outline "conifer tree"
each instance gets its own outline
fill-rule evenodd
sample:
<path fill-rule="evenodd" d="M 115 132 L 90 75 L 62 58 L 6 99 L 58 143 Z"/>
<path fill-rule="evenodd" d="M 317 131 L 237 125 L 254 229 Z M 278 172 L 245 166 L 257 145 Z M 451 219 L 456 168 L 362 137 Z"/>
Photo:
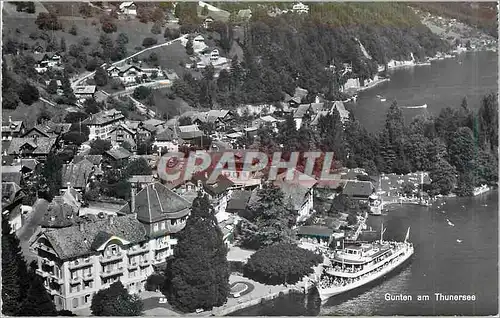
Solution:
<path fill-rule="evenodd" d="M 227 260 L 227 248 L 223 241 L 223 234 L 219 227 L 212 207 L 207 196 L 200 193 L 193 203 L 192 211 L 185 228 L 179 234 L 178 243 L 174 248 L 175 257 L 171 265 L 171 270 L 167 271 L 166 284 L 166 294 L 169 301 L 172 305 L 184 311 L 191 312 L 199 308 L 210 309 L 216 306 L 220 306 L 225 303 L 229 294 L 229 266 Z"/>
<path fill-rule="evenodd" d="M 27 270 L 25 261 L 19 244 L 19 240 L 14 233 L 11 233 L 12 229 L 6 217 L 2 217 L 2 313 L 6 315 L 16 315 L 19 311 L 21 301 L 25 298 L 29 285 L 29 279 L 27 279 Z"/>
<path fill-rule="evenodd" d="M 29 274 L 31 285 L 28 291 L 27 296 L 22 303 L 22 307 L 20 311 L 20 315 L 25 316 L 55 316 L 57 313 L 55 306 L 52 300 L 44 286 L 42 278 L 41 278 L 34 273 Z"/>

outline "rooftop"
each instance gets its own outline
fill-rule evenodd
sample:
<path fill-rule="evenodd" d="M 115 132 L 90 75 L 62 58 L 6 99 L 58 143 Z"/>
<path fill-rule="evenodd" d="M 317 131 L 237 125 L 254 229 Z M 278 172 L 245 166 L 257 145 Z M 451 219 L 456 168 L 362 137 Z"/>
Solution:
<path fill-rule="evenodd" d="M 137 213 L 137 218 L 146 223 L 151 223 L 167 219 L 176 219 L 188 215 L 191 204 L 185 199 L 167 188 L 162 184 L 157 182 L 149 185 L 139 192 L 137 194 L 135 199 L 136 205 L 135 209 Z"/>
<path fill-rule="evenodd" d="M 108 219 L 91 222 L 86 222 L 79 225 L 56 229 L 50 229 L 40 233 L 40 236 L 45 237 L 52 246 L 60 259 L 64 260 L 89 255 L 96 252 L 95 246 L 94 242 L 98 240 L 102 234 L 98 233 L 106 233 L 120 238 L 132 243 L 137 243 L 147 240 L 145 228 L 139 221 L 132 217 L 123 216 L 123 217 L 114 217 L 111 223 Z"/>

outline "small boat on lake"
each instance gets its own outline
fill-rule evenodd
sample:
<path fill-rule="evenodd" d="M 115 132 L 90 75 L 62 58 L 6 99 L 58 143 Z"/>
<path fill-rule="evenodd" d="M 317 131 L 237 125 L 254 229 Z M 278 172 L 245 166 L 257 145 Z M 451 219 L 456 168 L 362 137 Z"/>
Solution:
<path fill-rule="evenodd" d="M 402 108 L 411 109 L 423 109 L 427 108 L 427 104 L 423 104 L 425 105 L 411 106 L 402 106 Z"/>

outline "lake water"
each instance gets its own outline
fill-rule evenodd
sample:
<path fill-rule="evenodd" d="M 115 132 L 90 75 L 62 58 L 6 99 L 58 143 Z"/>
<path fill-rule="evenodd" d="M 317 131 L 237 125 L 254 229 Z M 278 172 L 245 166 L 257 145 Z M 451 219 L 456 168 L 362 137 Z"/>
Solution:
<path fill-rule="evenodd" d="M 387 230 L 384 235 L 384 239 L 393 240 L 403 240 L 408 227 L 410 227 L 410 241 L 414 243 L 415 249 L 411 262 L 371 287 L 359 289 L 347 294 L 334 297 L 321 306 L 314 292 L 307 296 L 301 295 L 288 295 L 266 303 L 231 314 L 235 316 L 260 315 L 324 315 L 364 315 L 368 316 L 377 315 L 493 315 L 498 314 L 498 192 L 494 191 L 472 198 L 456 198 L 442 199 L 429 207 L 406 205 L 393 205 L 388 207 L 388 212 L 381 216 L 369 216 L 368 225 L 378 230 L 382 223 Z M 434 293 L 470 295 L 475 295 L 476 301 L 465 302 L 461 301 L 454 302 L 436 301 Z M 411 295 L 414 301 L 386 301 L 384 295 L 388 293 L 395 295 Z M 418 295 L 430 295 L 430 301 L 416 301 Z M 449 226 L 448 219 L 456 226 Z"/>
<path fill-rule="evenodd" d="M 383 83 L 376 87 L 360 93 L 357 102 L 348 104 L 347 107 L 367 130 L 377 133 L 384 124 L 386 113 L 391 104 L 395 99 L 400 106 L 413 106 L 427 104 L 427 109 L 402 109 L 408 123 L 414 116 L 425 113 L 437 116 L 442 108 L 449 107 L 460 107 L 463 97 L 467 96 L 469 108 L 475 109 L 479 107 L 482 96 L 491 92 L 498 93 L 498 56 L 496 52 L 469 52 L 461 55 L 457 58 L 433 61 L 431 66 L 421 66 L 390 71 L 391 81 Z M 383 103 L 376 95 L 380 95 L 387 100 Z"/>
<path fill-rule="evenodd" d="M 382 222 L 387 229 L 384 238 L 402 241 L 408 227 L 411 227 L 410 239 L 415 245 L 415 253 L 410 263 L 374 286 L 335 297 L 321 307 L 317 296 L 313 291 L 310 295 L 290 295 L 230 314 L 236 316 L 259 315 L 277 316 L 284 315 L 452 315 L 493 315 L 498 313 L 498 191 L 471 198 L 457 198 L 443 199 L 444 205 L 435 204 L 430 207 L 391 205 L 386 215 L 369 218 L 368 225 L 378 230 Z M 383 126 L 386 112 L 393 100 L 397 100 L 399 106 L 428 104 L 427 110 L 407 109 L 403 111 L 408 122 L 413 117 L 424 112 L 437 116 L 444 107 L 459 107 L 463 97 L 467 96 L 469 108 L 478 109 L 482 95 L 498 91 L 498 58 L 495 52 L 466 53 L 455 59 L 436 61 L 431 65 L 391 71 L 391 81 L 359 94 L 358 103 L 347 106 L 369 131 L 376 132 Z M 476 302 L 436 302 L 434 293 L 475 295 Z M 411 295 L 414 300 L 409 302 L 385 300 L 385 293 Z M 430 295 L 430 301 L 416 301 L 417 295 Z M 382 102 L 375 95 L 382 95 L 388 101 Z M 447 218 L 456 226 L 448 225 Z"/>

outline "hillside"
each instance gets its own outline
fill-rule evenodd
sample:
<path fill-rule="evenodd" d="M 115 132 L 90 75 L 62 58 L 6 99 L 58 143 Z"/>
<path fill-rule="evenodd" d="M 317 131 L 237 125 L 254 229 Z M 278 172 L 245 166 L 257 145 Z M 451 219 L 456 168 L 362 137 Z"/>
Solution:
<path fill-rule="evenodd" d="M 418 59 L 422 60 L 427 56 L 433 56 L 439 51 L 448 51 L 449 45 L 429 30 L 411 8 L 402 3 L 310 3 L 310 15 L 300 15 L 290 12 L 272 17 L 266 13 L 271 7 L 263 7 L 252 12 L 252 17 L 246 25 L 231 29 L 229 33 L 223 23 L 212 28 L 219 31 L 222 42 L 230 44 L 237 41 L 243 52 L 243 61 L 239 65 L 234 58 L 230 72 L 222 72 L 215 81 L 211 71 L 205 72 L 201 80 L 195 80 L 188 75 L 172 88 L 176 96 L 183 98 L 191 105 L 199 105 L 203 107 L 212 107 L 216 105 L 227 108 L 244 103 L 274 103 L 284 100 L 285 93 L 293 96 L 296 87 L 306 88 L 310 93 L 306 100 L 321 92 L 329 99 L 340 98 L 339 87 L 347 78 L 341 78 L 327 67 L 334 64 L 338 71 L 343 67 L 343 63 L 353 64 L 353 76 L 365 80 L 373 77 L 378 71 L 378 65 L 383 65 L 392 59 L 397 60 L 408 60 L 412 53 Z M 232 12 L 243 7 L 230 4 L 223 7 Z M 363 52 L 363 46 L 367 52 Z"/>
<path fill-rule="evenodd" d="M 413 2 L 408 4 L 409 5 L 432 14 L 438 15 L 449 18 L 456 19 L 464 23 L 478 28 L 494 37 L 498 37 L 497 8 L 497 2 Z"/>

